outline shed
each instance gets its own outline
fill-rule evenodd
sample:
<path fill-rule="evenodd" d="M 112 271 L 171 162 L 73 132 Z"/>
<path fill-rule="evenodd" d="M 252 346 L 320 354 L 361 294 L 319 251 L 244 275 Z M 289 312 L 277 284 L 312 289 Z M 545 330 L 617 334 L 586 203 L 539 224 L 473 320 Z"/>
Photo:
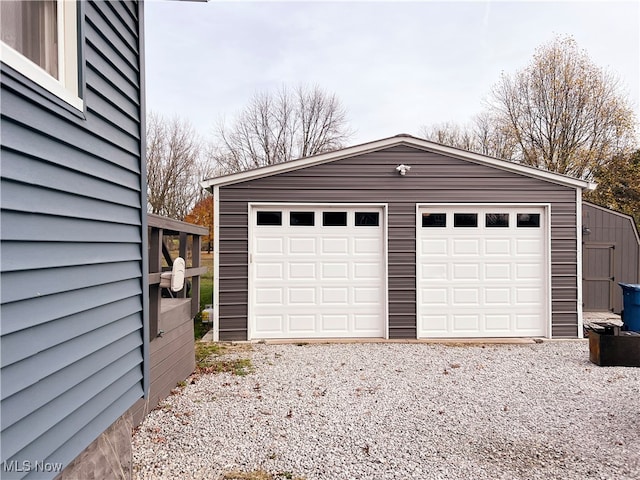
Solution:
<path fill-rule="evenodd" d="M 399 135 L 337 151 L 203 181 L 203 186 L 215 195 L 215 335 L 222 340 L 282 338 L 360 338 L 577 337 L 581 335 L 581 255 L 582 233 L 581 192 L 592 186 L 585 181 L 433 143 L 406 135 Z"/>
<path fill-rule="evenodd" d="M 634 220 L 631 216 L 590 203 L 584 201 L 583 210 L 583 307 L 585 311 L 608 311 L 620 314 L 623 307 L 622 292 L 618 282 L 635 284 L 640 283 L 640 237 Z"/>

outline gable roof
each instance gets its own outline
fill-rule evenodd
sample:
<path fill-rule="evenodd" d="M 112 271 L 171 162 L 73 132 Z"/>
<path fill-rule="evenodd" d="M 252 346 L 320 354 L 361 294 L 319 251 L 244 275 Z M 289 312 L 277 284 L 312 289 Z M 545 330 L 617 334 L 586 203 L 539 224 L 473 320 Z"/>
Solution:
<path fill-rule="evenodd" d="M 618 211 L 590 202 L 583 201 L 583 204 L 590 207 L 601 210 L 610 214 L 618 216 L 626 219 L 630 223 L 636 239 L 639 246 L 640 244 L 640 234 L 636 225 L 634 217 Z"/>
<path fill-rule="evenodd" d="M 400 134 L 394 136 L 338 150 L 286 162 L 222 176 L 203 180 L 201 184 L 202 188 L 212 191 L 213 187 L 230 185 L 246 181 L 270 176 L 339 160 L 396 146 L 407 146 L 460 159 L 478 164 L 492 167 L 570 187 L 584 189 L 595 189 L 596 184 L 572 177 L 552 172 L 455 148 L 422 139 L 406 134 Z"/>

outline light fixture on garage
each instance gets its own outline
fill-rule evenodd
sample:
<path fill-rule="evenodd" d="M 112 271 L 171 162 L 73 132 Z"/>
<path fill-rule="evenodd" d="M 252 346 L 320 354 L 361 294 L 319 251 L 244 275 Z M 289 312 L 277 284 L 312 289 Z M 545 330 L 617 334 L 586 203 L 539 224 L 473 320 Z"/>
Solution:
<path fill-rule="evenodd" d="M 585 237 L 586 236 L 591 234 L 591 230 L 586 226 L 583 226 L 582 231 L 582 233 Z"/>
<path fill-rule="evenodd" d="M 397 166 L 396 169 L 401 176 L 405 176 L 406 174 L 411 168 L 410 166 L 402 164 L 401 164 Z"/>

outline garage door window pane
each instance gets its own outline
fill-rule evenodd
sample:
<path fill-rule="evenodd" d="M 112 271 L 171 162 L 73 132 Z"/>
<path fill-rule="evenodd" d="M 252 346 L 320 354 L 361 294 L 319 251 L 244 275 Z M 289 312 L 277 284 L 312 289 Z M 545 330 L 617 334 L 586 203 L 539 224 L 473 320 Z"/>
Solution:
<path fill-rule="evenodd" d="M 379 212 L 355 212 L 355 226 L 379 226 Z"/>
<path fill-rule="evenodd" d="M 347 226 L 347 212 L 323 212 L 323 226 Z"/>
<path fill-rule="evenodd" d="M 477 227 L 478 223 L 477 218 L 477 214 L 473 213 L 454 213 L 454 227 Z"/>
<path fill-rule="evenodd" d="M 446 227 L 446 213 L 422 213 L 422 227 Z"/>
<path fill-rule="evenodd" d="M 290 226 L 314 226 L 314 212 L 290 212 Z"/>
<path fill-rule="evenodd" d="M 528 214 L 517 214 L 517 227 L 534 228 L 540 228 L 540 214 Z"/>
<path fill-rule="evenodd" d="M 257 225 L 262 226 L 278 226 L 282 225 L 282 213 L 278 211 L 257 211 Z"/>
<path fill-rule="evenodd" d="M 490 228 L 497 227 L 509 227 L 509 214 L 497 213 L 488 213 L 485 217 L 486 224 L 485 222 L 486 227 Z"/>

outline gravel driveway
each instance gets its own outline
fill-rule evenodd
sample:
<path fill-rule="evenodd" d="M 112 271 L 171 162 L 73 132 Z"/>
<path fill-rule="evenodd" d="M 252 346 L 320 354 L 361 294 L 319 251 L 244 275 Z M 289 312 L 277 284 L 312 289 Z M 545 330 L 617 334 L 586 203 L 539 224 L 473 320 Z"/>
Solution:
<path fill-rule="evenodd" d="M 549 342 L 537 344 L 500 345 L 368 344 L 253 345 L 243 356 L 250 357 L 255 370 L 245 377 L 228 374 L 204 375 L 168 399 L 146 419 L 134 437 L 134 479 L 220 479 L 225 472 L 263 470 L 279 478 L 330 479 L 640 479 L 640 368 L 599 367 L 589 362 L 587 341 Z"/>

